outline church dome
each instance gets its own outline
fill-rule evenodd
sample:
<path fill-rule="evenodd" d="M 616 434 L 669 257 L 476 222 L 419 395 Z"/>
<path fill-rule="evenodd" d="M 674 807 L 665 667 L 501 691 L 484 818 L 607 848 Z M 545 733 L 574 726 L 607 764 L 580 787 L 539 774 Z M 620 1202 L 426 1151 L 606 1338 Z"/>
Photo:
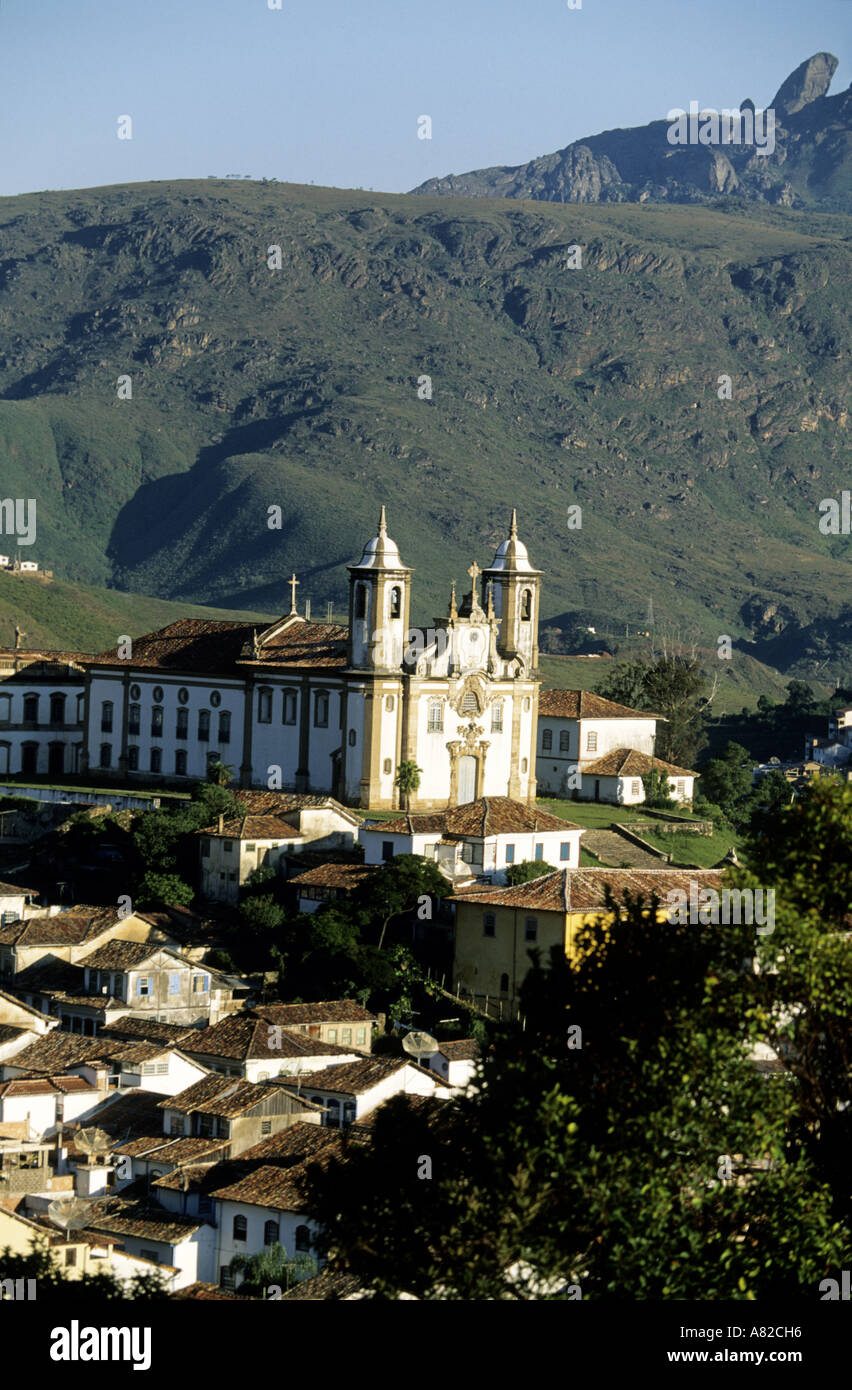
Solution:
<path fill-rule="evenodd" d="M 498 546 L 491 566 L 488 572 L 496 571 L 515 570 L 537 573 L 531 565 L 526 546 L 518 539 L 517 532 L 516 511 L 513 510 L 509 537 Z"/>
<path fill-rule="evenodd" d="M 365 544 L 360 562 L 352 568 L 363 569 L 404 569 L 397 544 L 387 535 L 385 509 L 382 505 L 378 535 Z"/>

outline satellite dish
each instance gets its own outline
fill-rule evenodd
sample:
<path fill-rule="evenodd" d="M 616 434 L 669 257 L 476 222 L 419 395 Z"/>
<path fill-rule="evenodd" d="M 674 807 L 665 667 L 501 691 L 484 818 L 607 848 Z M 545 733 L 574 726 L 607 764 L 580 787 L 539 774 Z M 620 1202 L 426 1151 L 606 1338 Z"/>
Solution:
<path fill-rule="evenodd" d="M 117 1146 L 117 1140 L 102 1129 L 94 1127 L 80 1129 L 74 1137 L 75 1144 L 90 1160 L 98 1156 L 103 1156 Z"/>
<path fill-rule="evenodd" d="M 74 1230 L 83 1229 L 88 1223 L 93 1203 L 75 1197 L 55 1200 L 48 1205 L 47 1212 L 49 1219 L 56 1225 L 65 1230 L 67 1234 Z"/>
<path fill-rule="evenodd" d="M 431 1055 L 439 1050 L 439 1046 L 436 1040 L 428 1033 L 418 1030 L 410 1030 L 402 1040 L 403 1050 L 417 1059 L 423 1056 Z"/>

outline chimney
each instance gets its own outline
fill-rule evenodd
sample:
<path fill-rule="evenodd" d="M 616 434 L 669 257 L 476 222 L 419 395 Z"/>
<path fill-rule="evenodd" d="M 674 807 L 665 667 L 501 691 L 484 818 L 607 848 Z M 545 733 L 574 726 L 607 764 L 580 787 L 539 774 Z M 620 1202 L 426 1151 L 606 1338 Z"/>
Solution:
<path fill-rule="evenodd" d="M 220 814 L 218 818 L 218 831 L 220 835 L 223 833 L 224 821 L 224 815 Z"/>

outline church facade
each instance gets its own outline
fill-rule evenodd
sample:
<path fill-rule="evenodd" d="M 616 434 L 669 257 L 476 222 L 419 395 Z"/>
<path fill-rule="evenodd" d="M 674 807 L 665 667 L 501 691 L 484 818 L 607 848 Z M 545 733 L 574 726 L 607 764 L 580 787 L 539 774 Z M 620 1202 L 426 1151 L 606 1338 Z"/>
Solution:
<path fill-rule="evenodd" d="M 440 809 L 490 795 L 534 802 L 540 581 L 518 536 L 515 516 L 488 569 L 470 565 L 471 591 L 458 602 L 453 588 L 447 613 L 427 630 L 410 628 L 411 572 L 388 534 L 383 507 L 378 532 L 349 571 L 349 625 L 310 622 L 298 613 L 293 576 L 290 613 L 261 632 L 250 623 L 185 619 L 86 661 L 81 771 L 125 782 L 180 784 L 205 778 L 210 761 L 228 764 L 240 785 L 327 794 L 368 809 L 396 809 L 403 803 L 394 782 L 401 762 L 412 761 L 421 769 L 419 789 L 410 796 L 410 810 Z"/>

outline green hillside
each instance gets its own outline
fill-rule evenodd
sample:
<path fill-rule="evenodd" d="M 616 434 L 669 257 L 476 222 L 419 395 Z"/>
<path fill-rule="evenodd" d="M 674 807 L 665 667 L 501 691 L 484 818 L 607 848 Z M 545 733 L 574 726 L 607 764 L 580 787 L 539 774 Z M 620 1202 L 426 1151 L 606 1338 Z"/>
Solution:
<path fill-rule="evenodd" d="M 753 656 L 808 676 L 829 657 L 839 669 L 852 653 L 850 538 L 819 533 L 819 502 L 848 486 L 850 217 L 756 206 L 583 205 L 391 195 L 213 180 L 43 193 L 0 200 L 0 470 L 3 496 L 37 497 L 39 534 L 32 557 L 65 579 L 187 602 L 278 612 L 289 602 L 284 580 L 294 567 L 316 612 L 345 600 L 346 573 L 386 501 L 391 532 L 415 571 L 414 618 L 426 622 L 446 606 L 449 585 L 475 557 L 485 564 L 517 505 L 522 535 L 544 577 L 544 620 L 571 614 L 603 628 L 641 621 L 651 596 L 659 619 L 693 628 L 711 648 L 719 632 L 754 642 Z M 583 246 L 582 270 L 566 270 L 568 247 Z M 716 396 L 721 373 L 732 377 L 732 400 Z M 280 246 L 282 270 L 267 268 L 268 247 Z M 267 528 L 271 506 L 282 507 L 282 530 Z M 582 507 L 582 530 L 567 525 L 572 503 Z M 418 378 L 431 377 L 432 399 L 418 399 Z M 131 378 L 132 400 L 117 398 L 120 376 Z"/>
<path fill-rule="evenodd" d="M 23 648 L 45 648 L 94 653 L 114 645 L 123 633 L 133 637 L 155 630 L 181 618 L 233 619 L 248 620 L 256 616 L 261 623 L 270 621 L 271 616 L 177 603 L 147 596 L 100 589 L 59 580 L 48 583 L 0 571 L 0 646 L 14 646 L 16 623 L 23 631 Z"/>

